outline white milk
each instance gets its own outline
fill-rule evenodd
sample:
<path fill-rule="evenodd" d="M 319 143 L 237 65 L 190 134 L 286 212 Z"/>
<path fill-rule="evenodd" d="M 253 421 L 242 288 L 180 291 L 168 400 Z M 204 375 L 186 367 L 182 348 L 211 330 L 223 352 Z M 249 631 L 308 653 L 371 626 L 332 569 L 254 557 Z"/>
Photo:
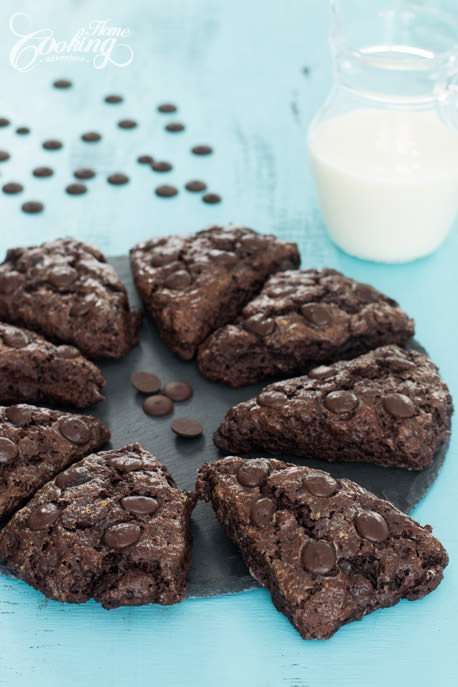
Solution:
<path fill-rule="evenodd" d="M 357 109 L 313 126 L 308 141 L 313 171 L 322 212 L 329 233 L 334 242 L 347 252 L 360 258 L 383 262 L 399 262 L 412 260 L 434 251 L 444 240 L 458 210 L 458 133 L 448 127 L 432 112 L 371 109 Z"/>

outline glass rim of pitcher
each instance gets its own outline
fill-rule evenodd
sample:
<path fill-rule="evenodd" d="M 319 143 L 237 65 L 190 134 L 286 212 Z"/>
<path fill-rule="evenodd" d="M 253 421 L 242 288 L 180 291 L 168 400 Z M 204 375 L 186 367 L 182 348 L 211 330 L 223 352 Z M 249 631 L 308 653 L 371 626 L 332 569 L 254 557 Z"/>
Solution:
<path fill-rule="evenodd" d="M 424 69 L 425 64 L 424 59 L 428 58 L 429 65 L 442 63 L 453 56 L 458 56 L 458 19 L 444 11 L 429 7 L 422 6 L 415 3 L 402 0 L 403 6 L 416 11 L 423 16 L 429 15 L 441 20 L 446 27 L 456 31 L 456 40 L 448 50 L 434 51 L 419 47 L 415 49 L 415 57 L 411 51 L 406 51 L 406 60 L 409 69 L 415 68 L 416 63 L 419 69 Z M 342 29 L 342 23 L 339 17 L 338 6 L 339 0 L 330 0 L 331 12 L 331 43 L 349 55 L 356 57 L 362 62 L 367 61 L 373 65 L 377 63 L 382 67 L 390 61 L 390 57 L 376 56 L 364 48 L 352 46 L 344 36 Z M 396 45 L 397 50 L 402 53 L 402 48 L 408 46 Z"/>

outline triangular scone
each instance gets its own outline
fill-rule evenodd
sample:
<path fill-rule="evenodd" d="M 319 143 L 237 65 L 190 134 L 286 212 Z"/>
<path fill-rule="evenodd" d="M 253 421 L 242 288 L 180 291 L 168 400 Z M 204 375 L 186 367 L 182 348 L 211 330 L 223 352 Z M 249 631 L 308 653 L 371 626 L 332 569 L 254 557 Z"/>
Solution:
<path fill-rule="evenodd" d="M 67 413 L 23 404 L 7 407 L 0 407 L 0 520 L 11 514 L 36 492 L 39 488 L 71 463 L 100 448 L 110 439 L 110 431 L 97 419 L 89 416 Z"/>
<path fill-rule="evenodd" d="M 429 526 L 423 527 L 390 504 L 347 479 L 334 479 L 326 472 L 299 467 L 276 460 L 256 459 L 250 460 L 232 457 L 205 464 L 200 469 L 197 482 L 198 497 L 205 501 L 211 501 L 219 521 L 239 549 L 251 574 L 270 591 L 275 607 L 286 615 L 304 639 L 327 639 L 340 627 L 379 608 L 392 606 L 402 598 L 413 600 L 422 597 L 434 589 L 442 579 L 442 572 L 448 561 L 447 553 L 438 540 L 433 537 Z"/>
<path fill-rule="evenodd" d="M 198 346 L 214 329 L 234 320 L 242 308 L 262 287 L 266 279 L 276 271 L 298 267 L 300 260 L 296 244 L 283 242 L 270 235 L 261 234 L 239 225 L 211 226 L 193 235 L 176 235 L 145 241 L 135 246 L 130 252 L 133 277 L 138 290 L 165 343 L 179 358 L 188 359 L 194 357 Z"/>
<path fill-rule="evenodd" d="M 385 344 L 405 345 L 414 334 L 414 324 L 394 301 L 370 286 L 358 282 L 330 269 L 306 269 L 277 273 L 268 280 L 260 294 L 246 305 L 241 315 L 235 322 L 217 330 L 200 346 L 198 357 L 199 368 L 202 374 L 212 380 L 223 382 L 233 387 L 254 383 L 271 376 L 289 377 L 303 373 L 320 363 L 328 363 L 341 359 L 348 359 Z"/>
<path fill-rule="evenodd" d="M 108 609 L 120 606 L 132 606 L 150 603 L 173 604 L 182 600 L 186 590 L 186 578 L 190 564 L 191 539 L 189 520 L 197 496 L 177 488 L 166 467 L 155 457 L 136 443 L 121 449 L 92 454 L 63 472 L 39 490 L 26 506 L 16 513 L 0 534 L 0 559 L 16 575 L 50 598 L 64 602 L 81 603 L 93 598 Z"/>
<path fill-rule="evenodd" d="M 385 346 L 349 361 L 342 361 L 312 369 L 307 375 L 275 383 L 265 387 L 257 397 L 237 405 L 230 410 L 214 435 L 215 444 L 227 454 L 261 451 L 272 454 L 283 453 L 332 461 L 353 461 L 374 463 L 379 465 L 421 470 L 431 463 L 435 454 L 449 434 L 452 403 L 446 384 L 441 380 L 436 366 L 426 355 L 410 350 L 406 351 L 395 346 Z"/>
<path fill-rule="evenodd" d="M 74 345 L 90 359 L 119 358 L 126 354 L 138 341 L 137 332 L 141 319 L 141 312 L 137 309 L 130 310 L 126 289 L 114 269 L 96 247 L 71 238 L 66 238 L 44 243 L 40 246 L 9 249 L 4 264 L 0 264 L 0 320 L 23 326 L 38 332 L 51 340 Z"/>
<path fill-rule="evenodd" d="M 74 346 L 64 345 L 55 345 L 36 333 L 29 330 L 0 322 L 0 403 L 42 403 L 67 406 L 72 405 L 78 408 L 85 408 L 104 399 L 99 391 L 105 381 L 98 367 L 83 356 Z"/>

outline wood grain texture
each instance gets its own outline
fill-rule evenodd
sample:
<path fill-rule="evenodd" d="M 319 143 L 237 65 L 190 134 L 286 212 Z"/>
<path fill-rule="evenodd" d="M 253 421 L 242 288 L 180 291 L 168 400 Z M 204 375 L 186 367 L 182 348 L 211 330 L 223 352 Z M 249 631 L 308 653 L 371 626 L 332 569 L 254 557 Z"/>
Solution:
<path fill-rule="evenodd" d="M 0 7 L 0 115 L 31 128 L 30 136 L 16 136 L 13 127 L 0 130 L 0 149 L 10 150 L 11 160 L 0 165 L 0 184 L 17 180 L 27 187 L 21 196 L 0 195 L 0 254 L 13 245 L 30 244 L 68 234 L 89 240 L 111 255 L 123 254 L 134 242 L 155 235 L 196 230 L 212 222 L 239 221 L 299 243 L 305 265 L 335 267 L 394 296 L 417 322 L 417 336 L 436 362 L 454 394 L 458 398 L 458 370 L 455 351 L 458 338 L 457 293 L 458 230 L 456 226 L 440 251 L 431 257 L 406 266 L 384 266 L 355 260 L 338 251 L 326 237 L 317 207 L 306 154 L 306 129 L 332 82 L 327 45 L 328 12 L 325 0 L 135 0 L 125 3 L 103 0 L 22 0 L 3 0 Z M 25 584 L 0 576 L 0 683 L 1 687 L 119 686 L 128 684 L 310 687 L 455 684 L 458 667 L 456 656 L 458 597 L 456 506 L 458 494 L 458 444 L 454 434 L 446 462 L 433 488 L 412 514 L 423 523 L 430 522 L 452 557 L 444 582 L 427 599 L 381 611 L 342 629 L 328 642 L 303 642 L 284 617 L 275 611 L 266 592 L 258 591 L 207 600 L 189 600 L 174 608 L 147 607 L 106 612 L 94 603 L 78 607 L 49 602 Z M 135 60 L 128 68 L 95 69 L 88 63 L 40 63 L 29 73 L 19 73 L 9 66 L 8 53 L 15 40 L 7 28 L 10 15 L 19 10 L 31 14 L 34 29 L 48 27 L 67 41 L 77 29 L 94 19 L 112 19 L 112 25 L 130 27 Z M 63 192 L 75 168 L 92 165 L 98 173 L 85 196 L 72 198 Z M 182 190 L 184 182 L 200 177 L 225 198 L 220 205 L 206 206 L 199 198 Z M 167 118 L 154 108 L 166 100 L 180 105 L 175 118 L 188 126 L 183 134 L 171 135 L 162 131 Z M 147 153 L 174 163 L 174 172 L 160 176 L 135 163 L 138 155 Z M 18 208 L 27 199 L 43 199 L 47 208 L 41 216 L 25 216 Z M 180 186 L 180 196 L 165 201 L 154 196 L 153 189 L 162 182 Z M 132 182 L 121 188 L 109 187 L 104 177 L 119 170 L 128 174 Z M 56 168 L 56 175 L 44 181 L 31 177 L 31 168 L 46 164 Z M 42 139 L 63 138 L 64 150 L 52 154 L 41 150 Z M 189 149 L 200 142 L 214 146 L 215 154 L 204 159 L 190 154 Z M 91 147 L 78 140 L 81 132 L 99 130 L 104 139 Z M 75 88 L 60 92 L 50 87 L 54 78 L 71 77 Z M 122 118 L 138 119 L 139 128 L 120 133 L 115 122 Z M 101 99 L 112 91 L 126 96 L 121 106 L 106 106 Z"/>

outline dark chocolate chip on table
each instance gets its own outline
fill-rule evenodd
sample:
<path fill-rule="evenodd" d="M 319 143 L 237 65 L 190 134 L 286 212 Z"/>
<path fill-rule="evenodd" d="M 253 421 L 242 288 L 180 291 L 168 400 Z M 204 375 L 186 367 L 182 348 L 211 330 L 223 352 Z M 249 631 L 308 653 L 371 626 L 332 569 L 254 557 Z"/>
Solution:
<path fill-rule="evenodd" d="M 42 147 L 47 150 L 52 151 L 58 150 L 62 148 L 63 146 L 62 142 L 59 141 L 54 139 L 50 139 L 43 142 Z"/>
<path fill-rule="evenodd" d="M 21 207 L 24 212 L 28 214 L 34 214 L 39 213 L 44 210 L 44 205 L 39 201 L 28 201 L 24 203 Z"/>
<path fill-rule="evenodd" d="M 109 176 L 108 176 L 107 180 L 110 184 L 115 185 L 123 185 L 129 182 L 129 177 L 126 175 L 122 173 L 116 173 Z"/>
<path fill-rule="evenodd" d="M 6 151 L 0 150 L 0 162 L 2 162 L 6 161 L 10 158 L 10 154 Z"/>
<path fill-rule="evenodd" d="M 102 137 L 99 133 L 95 132 L 88 132 L 83 134 L 82 133 L 81 139 L 86 142 L 96 142 L 100 141 Z"/>
<path fill-rule="evenodd" d="M 199 180 L 193 180 L 186 183 L 185 187 L 188 191 L 193 192 L 200 192 L 206 190 L 207 186 L 205 183 Z"/>
<path fill-rule="evenodd" d="M 123 119 L 125 120 L 120 120 L 118 123 L 118 127 L 124 129 L 129 129 L 134 128 L 137 126 L 137 122 L 135 120 L 127 119 Z"/>
<path fill-rule="evenodd" d="M 89 168 L 79 168 L 81 169 L 77 169 L 74 173 L 74 176 L 79 179 L 85 179 L 85 180 L 93 178 L 95 175 L 95 171 Z"/>
<path fill-rule="evenodd" d="M 122 102 L 123 102 L 123 100 L 122 96 L 116 95 L 109 95 L 105 97 L 105 102 L 109 104 L 118 104 Z"/>
<path fill-rule="evenodd" d="M 202 156 L 211 154 L 213 151 L 212 147 L 211 147 L 207 145 L 197 145 L 192 148 L 192 153 L 196 155 Z"/>
<path fill-rule="evenodd" d="M 2 117 L 0 117 L 0 127 L 5 127 L 9 125 L 10 124 L 10 120 L 6 118 Z"/>
<path fill-rule="evenodd" d="M 56 80 L 53 84 L 54 87 L 58 89 L 66 89 L 71 87 L 73 83 L 69 80 L 63 79 L 58 79 L 60 80 Z"/>
<path fill-rule="evenodd" d="M 173 403 L 170 398 L 162 395 L 154 395 L 156 396 L 151 396 L 146 399 L 143 404 L 143 409 L 146 414 L 153 416 L 161 416 L 169 414 L 173 409 Z"/>
<path fill-rule="evenodd" d="M 65 190 L 68 194 L 73 195 L 79 195 L 83 194 L 87 192 L 87 188 L 84 184 L 80 183 L 72 183 L 67 186 Z"/>
<path fill-rule="evenodd" d="M 181 132 L 185 129 L 185 127 L 182 123 L 178 122 L 169 122 L 165 127 L 166 131 L 174 133 Z"/>
<path fill-rule="evenodd" d="M 163 390 L 163 394 L 169 397 L 172 401 L 177 402 L 188 400 L 193 394 L 193 388 L 188 383 L 180 381 L 173 381 L 166 384 Z"/>
<path fill-rule="evenodd" d="M 130 381 L 132 386 L 138 391 L 142 393 L 153 394 L 160 390 L 161 384 L 161 380 L 155 374 L 145 371 L 137 371 L 131 374 Z"/>
<path fill-rule="evenodd" d="M 172 197 L 177 195 L 179 190 L 175 187 L 171 185 L 162 185 L 158 187 L 155 190 L 156 195 L 160 197 Z"/>
<path fill-rule="evenodd" d="M 184 438 L 195 438 L 201 435 L 203 431 L 203 427 L 199 422 L 189 418 L 176 418 L 171 422 L 170 426 L 173 431 L 178 435 Z"/>
<path fill-rule="evenodd" d="M 206 193 L 202 198 L 203 202 L 204 202 L 208 204 L 215 204 L 220 203 L 222 199 L 221 196 L 215 193 Z"/>
<path fill-rule="evenodd" d="M 45 178 L 53 175 L 54 173 L 52 169 L 48 167 L 42 166 L 44 167 L 38 167 L 33 170 L 33 175 L 38 178 Z"/>
<path fill-rule="evenodd" d="M 5 437 L 0 437 L 0 465 L 6 463 L 15 458 L 18 454 L 18 450 L 16 444 L 11 440 Z"/>
<path fill-rule="evenodd" d="M 3 192 L 7 194 L 15 194 L 19 193 L 23 190 L 23 186 L 19 183 L 15 182 L 9 182 L 5 184 L 4 184 L 2 188 Z"/>
<path fill-rule="evenodd" d="M 152 169 L 157 172 L 166 172 L 171 171 L 173 167 L 172 166 L 169 162 L 165 161 L 153 161 L 151 165 Z"/>
<path fill-rule="evenodd" d="M 7 419 L 12 423 L 18 426 L 25 426 L 31 421 L 33 412 L 31 408 L 26 405 L 19 404 L 7 408 L 6 413 Z"/>
<path fill-rule="evenodd" d="M 171 113 L 175 112 L 178 108 L 173 104 L 169 103 L 165 103 L 158 106 L 158 111 L 162 113 Z"/>
<path fill-rule="evenodd" d="M 26 135 L 30 133 L 30 129 L 27 127 L 18 127 L 16 130 L 16 134 L 21 135 Z"/>
<path fill-rule="evenodd" d="M 141 164 L 149 164 L 151 165 L 154 161 L 153 157 L 149 155 L 142 155 L 137 158 L 137 162 Z"/>

